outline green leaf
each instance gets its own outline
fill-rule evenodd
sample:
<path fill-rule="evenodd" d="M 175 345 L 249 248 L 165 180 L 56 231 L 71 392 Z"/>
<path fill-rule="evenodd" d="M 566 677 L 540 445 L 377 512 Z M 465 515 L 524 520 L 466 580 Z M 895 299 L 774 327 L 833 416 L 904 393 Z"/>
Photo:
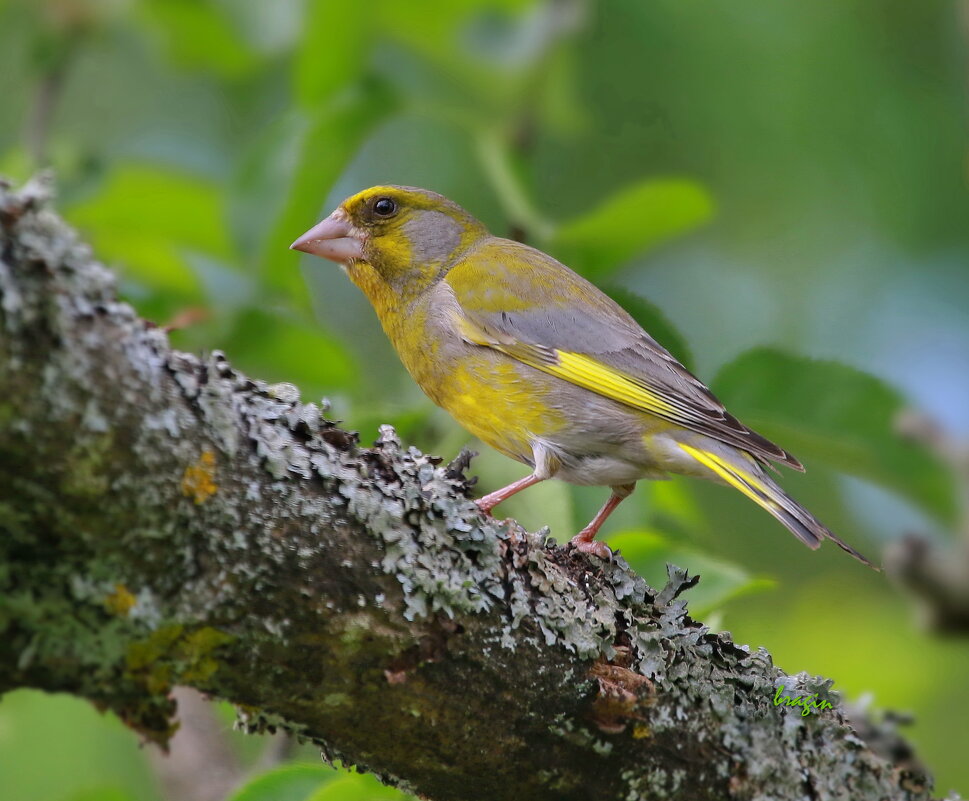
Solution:
<path fill-rule="evenodd" d="M 96 788 L 91 788 L 70 796 L 69 801 L 136 801 L 136 797 L 129 792 L 115 787 L 100 787 Z"/>
<path fill-rule="evenodd" d="M 369 46 L 373 39 L 372 26 L 374 11 L 368 4 L 349 2 L 345 0 L 318 0 L 309 6 L 301 37 L 301 45 L 295 58 L 294 73 L 295 93 L 299 104 L 308 109 L 316 109 L 340 91 L 356 82 L 363 73 L 369 54 Z"/>
<path fill-rule="evenodd" d="M 288 293 L 293 299 L 307 298 L 296 257 L 288 248 L 293 241 L 319 219 L 320 211 L 329 191 L 365 138 L 387 115 L 393 106 L 393 96 L 379 85 L 332 103 L 311 120 L 302 138 L 285 205 L 267 239 L 262 261 L 266 284 L 271 288 Z"/>
<path fill-rule="evenodd" d="M 215 72 L 221 76 L 231 78 L 244 73 L 256 63 L 255 55 L 234 25 L 234 20 L 215 3 L 201 2 L 197 0 L 154 0 L 139 7 L 147 16 L 147 27 L 150 33 L 161 35 L 173 61 L 180 66 Z"/>
<path fill-rule="evenodd" d="M 131 236 L 151 237 L 170 241 L 221 257 L 228 256 L 230 250 L 223 222 L 223 204 L 219 188 L 214 182 L 169 168 L 128 163 L 112 172 L 96 194 L 72 206 L 69 213 L 69 220 L 77 226 L 113 235 L 118 232 Z"/>
<path fill-rule="evenodd" d="M 477 120 L 477 127 L 512 125 L 518 108 L 523 104 L 535 107 L 535 77 L 541 68 L 541 62 L 554 46 L 554 28 L 559 9 L 526 0 L 422 0 L 418 14 L 412 4 L 392 2 L 382 4 L 377 22 L 380 34 L 395 45 L 394 80 L 419 104 L 442 104 L 450 113 L 469 114 Z M 549 30 L 550 36 L 536 36 L 536 30 Z"/>
<path fill-rule="evenodd" d="M 814 360 L 766 348 L 749 351 L 721 370 L 713 385 L 716 394 L 742 421 L 808 461 L 814 459 L 896 491 L 944 521 L 953 520 L 955 504 L 953 481 L 946 469 L 923 448 L 894 434 L 895 417 L 907 406 L 899 392 L 873 376 L 839 363 Z"/>
<path fill-rule="evenodd" d="M 226 234 L 222 196 L 213 182 L 168 168 L 164 168 L 128 163 L 110 174 L 97 193 L 70 207 L 65 216 L 93 242 L 100 258 L 121 263 L 124 274 L 158 290 L 197 295 L 198 281 L 185 256 L 188 251 L 197 251 L 226 261 L 230 260 L 231 250 Z"/>
<path fill-rule="evenodd" d="M 300 764 L 290 764 L 273 769 L 254 778 L 230 796 L 226 801 L 309 801 L 320 787 L 333 779 L 336 773 L 333 769 L 322 765 Z"/>
<path fill-rule="evenodd" d="M 696 183 L 685 179 L 651 179 L 640 182 L 621 190 L 584 215 L 562 224 L 552 238 L 551 246 L 560 259 L 588 277 L 600 277 L 609 273 L 638 254 L 665 241 L 695 228 L 710 219 L 714 210 L 713 201 L 705 189 Z"/>
<path fill-rule="evenodd" d="M 699 574 L 701 579 L 698 585 L 686 594 L 691 616 L 701 621 L 710 616 L 730 600 L 754 593 L 773 589 L 776 585 L 772 579 L 752 576 L 739 566 L 706 555 L 692 548 L 671 542 L 660 533 L 650 529 L 637 529 L 617 533 L 605 539 L 611 549 L 621 551 L 622 558 L 655 589 L 663 588 L 667 577 L 666 566 L 670 562 L 687 569 L 690 574 Z"/>
<path fill-rule="evenodd" d="M 240 354 L 235 360 L 242 370 L 265 381 L 283 381 L 295 383 L 310 397 L 319 392 L 343 391 L 357 383 L 357 367 L 345 347 L 316 325 L 306 324 L 258 309 L 249 309 L 237 317 L 234 333 L 227 339 L 225 346 L 228 352 Z"/>
<path fill-rule="evenodd" d="M 412 797 L 396 789 L 380 784 L 373 776 L 367 775 L 352 774 L 343 776 L 316 791 L 307 801 L 403 801 Z"/>
<path fill-rule="evenodd" d="M 686 369 L 692 369 L 692 354 L 683 337 L 658 307 L 641 296 L 625 288 L 609 285 L 602 289 L 625 309 L 645 330 L 674 356 Z"/>

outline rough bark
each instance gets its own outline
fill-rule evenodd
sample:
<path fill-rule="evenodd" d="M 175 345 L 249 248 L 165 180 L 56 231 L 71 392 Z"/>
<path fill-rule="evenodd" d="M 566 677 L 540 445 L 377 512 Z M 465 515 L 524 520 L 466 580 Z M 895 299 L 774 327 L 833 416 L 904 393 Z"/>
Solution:
<path fill-rule="evenodd" d="M 653 591 L 618 558 L 610 564 L 556 546 L 542 535 L 480 517 L 461 471 L 403 445 L 388 427 L 373 448 L 363 448 L 288 385 L 271 387 L 240 374 L 217 352 L 203 359 L 170 349 L 166 336 L 116 299 L 113 277 L 48 209 L 42 181 L 16 191 L 0 190 L 0 690 L 27 686 L 73 693 L 113 711 L 147 738 L 163 743 L 173 729 L 172 685 L 185 684 L 236 703 L 249 730 L 284 728 L 319 744 L 326 758 L 338 758 L 433 799 L 852 799 L 928 799 L 931 781 L 900 755 L 901 741 L 887 730 L 865 722 L 873 751 L 852 728 L 829 680 L 783 674 L 764 650 L 752 653 L 692 621 L 679 594 L 694 582 L 675 568 L 665 589 Z M 781 682 L 798 694 L 816 693 L 835 708 L 807 716 L 771 701 Z"/>

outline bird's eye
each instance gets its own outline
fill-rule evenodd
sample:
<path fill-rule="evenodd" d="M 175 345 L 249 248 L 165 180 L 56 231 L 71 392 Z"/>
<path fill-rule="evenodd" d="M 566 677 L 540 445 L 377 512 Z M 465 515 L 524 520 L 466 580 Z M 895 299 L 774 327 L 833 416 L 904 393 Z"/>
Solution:
<path fill-rule="evenodd" d="M 374 214 L 379 217 L 388 218 L 394 215 L 398 209 L 398 205 L 393 199 L 386 197 L 381 197 L 376 200 L 373 206 Z"/>

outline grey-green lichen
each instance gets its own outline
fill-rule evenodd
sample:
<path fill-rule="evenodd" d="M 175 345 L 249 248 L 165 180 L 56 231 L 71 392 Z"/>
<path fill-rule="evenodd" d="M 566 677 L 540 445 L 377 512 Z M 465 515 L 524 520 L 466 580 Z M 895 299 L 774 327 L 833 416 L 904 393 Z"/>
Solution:
<path fill-rule="evenodd" d="M 896 764 L 864 744 L 897 752 L 898 735 L 866 719 L 862 738 L 824 679 L 782 674 L 765 651 L 751 652 L 691 621 L 681 596 L 695 581 L 672 567 L 666 587 L 655 592 L 619 558 L 608 564 L 555 546 L 544 535 L 483 518 L 469 501 L 462 471 L 403 445 L 388 427 L 372 448 L 363 448 L 287 385 L 267 385 L 240 374 L 219 351 L 202 358 L 170 350 L 164 332 L 145 323 L 115 298 L 114 279 L 45 206 L 45 184 L 37 181 L 16 193 L 0 185 L 0 354 L 0 479 L 0 690 L 23 685 L 71 691 L 109 708 L 147 736 L 163 741 L 173 726 L 169 688 L 181 681 L 236 702 L 248 731 L 286 729 L 318 744 L 327 759 L 340 759 L 434 799 L 777 799 L 826 798 L 926 800 L 931 786 L 917 766 Z M 771 702 L 778 683 L 829 699 L 834 708 L 810 717 Z"/>

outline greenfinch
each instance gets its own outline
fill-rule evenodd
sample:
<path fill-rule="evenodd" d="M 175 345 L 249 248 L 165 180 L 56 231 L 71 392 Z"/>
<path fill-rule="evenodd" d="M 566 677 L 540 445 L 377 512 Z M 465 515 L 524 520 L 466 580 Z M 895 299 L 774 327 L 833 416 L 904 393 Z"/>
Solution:
<path fill-rule="evenodd" d="M 524 244 L 494 236 L 463 208 L 439 194 L 419 188 L 389 185 L 372 187 L 348 198 L 328 217 L 297 239 L 291 248 L 338 262 L 371 302 L 384 329 L 407 370 L 426 394 L 476 437 L 532 469 L 527 476 L 476 501 L 484 513 L 531 485 L 554 477 L 578 485 L 610 486 L 612 494 L 594 518 L 570 541 L 578 550 L 609 559 L 610 550 L 594 536 L 639 479 L 663 479 L 674 473 L 706 479 L 733 487 L 769 512 L 812 550 L 827 538 L 867 565 L 871 563 L 787 495 L 766 471 L 775 462 L 803 471 L 798 459 L 736 420 L 709 390 L 615 302 L 582 277 L 548 255 Z"/>

